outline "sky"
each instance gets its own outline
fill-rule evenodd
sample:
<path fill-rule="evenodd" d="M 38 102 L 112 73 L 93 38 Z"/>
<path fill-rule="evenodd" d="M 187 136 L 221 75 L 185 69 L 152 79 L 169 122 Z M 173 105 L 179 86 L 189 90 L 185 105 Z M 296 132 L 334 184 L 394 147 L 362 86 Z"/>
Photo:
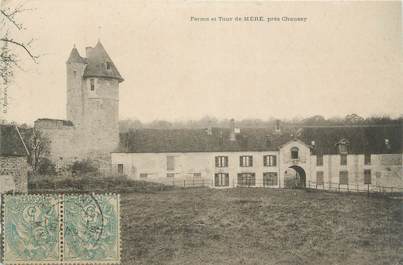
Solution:
<path fill-rule="evenodd" d="M 7 119 L 31 124 L 38 118 L 65 118 L 66 92 L 66 74 L 65 63 L 74 44 L 82 56 L 86 47 L 95 45 L 99 38 L 125 80 L 120 86 L 120 119 L 133 118 L 146 122 L 158 119 L 177 120 L 198 119 L 208 115 L 220 118 L 255 119 L 306 117 L 318 114 L 326 117 L 343 116 L 350 113 L 356 113 L 363 116 L 386 114 L 395 117 L 402 115 L 403 82 L 402 75 L 402 23 L 400 2 L 350 2 L 346 1 L 290 2 L 246 1 L 190 1 L 168 0 L 164 1 L 122 0 L 26 0 L 26 7 L 33 10 L 22 13 L 18 20 L 27 28 L 22 32 L 16 32 L 16 36 L 25 39 L 35 38 L 31 51 L 41 57 L 36 65 L 21 52 L 21 70 L 16 71 L 14 80 L 9 89 L 9 107 Z M 306 22 L 248 22 L 244 21 L 218 22 L 200 22 L 190 21 L 192 16 L 196 18 L 261 16 L 265 17 L 307 17 Z M 7 4 L 16 4 L 14 0 L 8 0 Z"/>

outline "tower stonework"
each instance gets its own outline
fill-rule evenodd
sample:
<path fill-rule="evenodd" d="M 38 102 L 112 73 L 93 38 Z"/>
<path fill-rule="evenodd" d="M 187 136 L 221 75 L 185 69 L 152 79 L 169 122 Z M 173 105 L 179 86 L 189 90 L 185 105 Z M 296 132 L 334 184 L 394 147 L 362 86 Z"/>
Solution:
<path fill-rule="evenodd" d="M 92 158 L 101 162 L 110 160 L 110 153 L 116 149 L 119 143 L 119 84 L 124 80 L 99 40 L 95 47 L 86 47 L 86 57 L 81 57 L 76 47 L 73 48 L 66 63 L 66 70 L 67 84 L 66 91 L 67 97 L 66 112 L 67 120 L 39 119 L 35 122 L 35 128 L 42 130 L 48 137 L 51 143 L 50 153 L 51 159 L 58 163 L 67 164 L 77 159 Z"/>
<path fill-rule="evenodd" d="M 75 47 L 74 47 L 66 64 L 67 74 L 67 119 L 72 121 L 76 128 L 78 137 L 80 137 L 81 149 L 88 153 L 101 151 L 102 152 L 111 152 L 118 146 L 119 140 L 118 122 L 119 116 L 119 84 L 123 79 L 99 40 L 95 47 L 86 47 L 86 58 L 81 57 Z"/>

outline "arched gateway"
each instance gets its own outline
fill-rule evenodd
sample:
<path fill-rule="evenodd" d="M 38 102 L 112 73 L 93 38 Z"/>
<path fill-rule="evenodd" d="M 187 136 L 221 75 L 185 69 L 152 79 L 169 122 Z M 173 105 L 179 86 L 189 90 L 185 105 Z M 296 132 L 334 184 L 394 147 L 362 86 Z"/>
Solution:
<path fill-rule="evenodd" d="M 286 188 L 305 188 L 306 186 L 306 175 L 305 171 L 302 167 L 294 165 L 295 166 L 291 166 L 285 171 L 284 178 L 284 184 Z"/>

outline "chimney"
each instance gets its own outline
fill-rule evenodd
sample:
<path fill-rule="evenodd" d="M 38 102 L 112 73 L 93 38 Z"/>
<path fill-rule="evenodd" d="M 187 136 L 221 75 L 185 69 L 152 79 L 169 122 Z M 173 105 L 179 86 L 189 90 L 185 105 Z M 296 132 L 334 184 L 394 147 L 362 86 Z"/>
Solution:
<path fill-rule="evenodd" d="M 280 133 L 281 131 L 280 125 L 280 121 L 278 118 L 275 122 L 275 131 L 276 133 Z"/>
<path fill-rule="evenodd" d="M 230 121 L 230 141 L 236 141 L 235 130 L 235 121 L 236 120 L 232 119 Z"/>
<path fill-rule="evenodd" d="M 90 57 L 90 53 L 91 53 L 93 48 L 91 47 L 86 47 L 86 57 L 89 58 Z"/>

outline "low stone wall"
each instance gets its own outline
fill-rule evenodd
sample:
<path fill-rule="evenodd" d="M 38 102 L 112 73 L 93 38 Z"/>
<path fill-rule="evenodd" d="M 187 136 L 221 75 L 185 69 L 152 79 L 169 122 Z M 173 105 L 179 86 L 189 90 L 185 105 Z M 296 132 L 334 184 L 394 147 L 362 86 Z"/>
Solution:
<path fill-rule="evenodd" d="M 0 193 L 9 191 L 22 192 L 27 192 L 28 180 L 28 165 L 26 157 L 14 156 L 0 156 Z"/>

